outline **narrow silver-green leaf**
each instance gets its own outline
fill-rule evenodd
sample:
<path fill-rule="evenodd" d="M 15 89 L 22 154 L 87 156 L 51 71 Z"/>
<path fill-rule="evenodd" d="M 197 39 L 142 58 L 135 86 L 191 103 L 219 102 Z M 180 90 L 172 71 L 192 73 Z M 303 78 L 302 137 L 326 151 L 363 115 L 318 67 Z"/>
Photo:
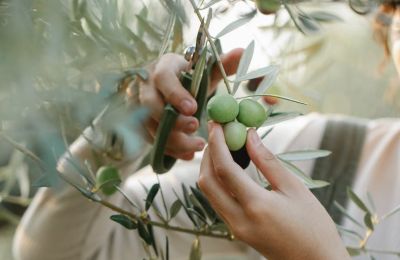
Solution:
<path fill-rule="evenodd" d="M 336 201 L 334 201 L 334 206 L 346 217 L 352 222 L 358 226 L 358 227 L 363 228 L 364 228 L 362 224 L 353 217 L 350 215 L 348 213 L 346 209 Z"/>
<path fill-rule="evenodd" d="M 349 187 L 347 190 L 347 194 L 350 199 L 363 211 L 366 213 L 372 214 L 368 208 L 358 195 L 353 192 Z"/>
<path fill-rule="evenodd" d="M 169 45 L 169 41 L 172 35 L 174 28 L 176 17 L 173 13 L 169 18 L 168 21 L 164 35 L 163 41 L 161 45 L 158 57 L 160 58 L 163 54 L 164 55 L 167 50 Z"/>
<path fill-rule="evenodd" d="M 399 205 L 396 207 L 388 213 L 383 216 L 382 219 L 383 220 L 390 217 L 391 216 L 399 212 L 400 212 L 400 205 Z"/>
<path fill-rule="evenodd" d="M 279 67 L 276 65 L 270 65 L 265 67 L 264 67 L 250 72 L 245 75 L 239 77 L 235 79 L 235 82 L 239 81 L 239 82 L 243 81 L 257 78 L 266 76 L 271 74 L 272 73 L 276 73 L 278 69 L 279 72 Z"/>
<path fill-rule="evenodd" d="M 317 21 L 322 22 L 329 22 L 338 21 L 342 21 L 344 20 L 340 17 L 332 13 L 330 13 L 323 11 L 316 11 L 308 13 L 308 16 Z"/>
<path fill-rule="evenodd" d="M 364 223 L 367 227 L 368 229 L 372 231 L 374 230 L 374 226 L 372 218 L 372 215 L 370 213 L 366 213 L 364 217 Z"/>
<path fill-rule="evenodd" d="M 190 89 L 190 92 L 193 97 L 196 97 L 199 90 L 200 85 L 205 69 L 207 55 L 207 51 L 205 49 L 202 53 L 200 58 L 196 65 L 193 75 L 192 82 Z"/>
<path fill-rule="evenodd" d="M 273 117 L 269 117 L 261 127 L 265 127 L 273 125 L 280 123 L 284 121 L 290 120 L 297 117 L 303 115 L 300 113 L 295 112 L 292 112 L 288 113 Z"/>
<path fill-rule="evenodd" d="M 362 252 L 362 250 L 358 248 L 350 247 L 346 247 L 347 251 L 348 252 L 350 256 L 357 256 L 361 254 Z"/>
<path fill-rule="evenodd" d="M 209 2 L 200 7 L 199 6 L 199 10 L 203 10 L 213 6 L 215 4 L 219 2 L 221 2 L 221 0 L 210 0 Z"/>
<path fill-rule="evenodd" d="M 236 79 L 234 83 L 233 88 L 232 94 L 234 95 L 236 92 L 241 82 L 236 80 L 240 77 L 241 77 L 246 74 L 249 68 L 254 52 L 255 44 L 253 40 L 246 48 L 240 60 L 239 65 L 237 70 Z"/>
<path fill-rule="evenodd" d="M 201 260 L 201 246 L 199 238 L 198 237 L 193 241 L 190 254 L 190 260 Z"/>
<path fill-rule="evenodd" d="M 225 35 L 242 26 L 246 24 L 252 20 L 257 12 L 255 11 L 254 11 L 249 14 L 229 24 L 225 27 L 217 34 L 216 38 L 220 38 Z"/>
<path fill-rule="evenodd" d="M 310 160 L 318 158 L 330 156 L 331 152 L 326 150 L 301 150 L 299 151 L 294 151 L 278 154 L 277 156 L 281 159 L 289 161 L 295 161 Z"/>
<path fill-rule="evenodd" d="M 266 94 L 266 92 L 272 85 L 276 80 L 278 75 L 279 75 L 280 67 L 277 65 L 270 65 L 271 69 L 271 72 L 267 75 L 265 75 L 263 80 L 262 80 L 255 93 L 255 95 Z M 261 96 L 256 97 L 256 99 L 260 98 Z"/>
<path fill-rule="evenodd" d="M 278 158 L 282 163 L 283 161 L 283 165 L 300 179 L 301 179 L 306 186 L 310 189 L 321 188 L 329 185 L 329 183 L 325 181 L 319 180 L 314 180 L 312 179 L 308 176 L 301 170 L 298 167 L 291 163 L 285 160 L 283 160 L 278 157 Z"/>

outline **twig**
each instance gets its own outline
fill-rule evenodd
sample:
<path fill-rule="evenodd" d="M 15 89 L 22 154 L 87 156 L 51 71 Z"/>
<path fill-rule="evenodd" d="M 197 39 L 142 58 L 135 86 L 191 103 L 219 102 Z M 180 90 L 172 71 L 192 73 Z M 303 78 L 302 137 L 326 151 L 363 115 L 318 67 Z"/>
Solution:
<path fill-rule="evenodd" d="M 232 93 L 228 78 L 227 77 L 226 73 L 223 67 L 221 59 L 219 55 L 216 47 L 209 32 L 207 28 L 204 27 L 204 32 L 206 35 L 208 41 L 216 58 L 216 61 L 221 73 L 224 80 L 225 85 L 228 93 L 230 94 Z M 200 12 L 195 3 L 194 0 L 190 0 L 192 6 L 197 16 L 201 22 L 203 21 L 203 17 L 201 16 Z"/>

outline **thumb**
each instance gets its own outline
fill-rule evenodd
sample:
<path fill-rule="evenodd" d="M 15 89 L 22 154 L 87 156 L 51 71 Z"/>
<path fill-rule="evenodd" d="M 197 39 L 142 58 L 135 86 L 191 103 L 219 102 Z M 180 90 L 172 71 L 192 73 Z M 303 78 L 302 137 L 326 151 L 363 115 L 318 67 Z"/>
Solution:
<path fill-rule="evenodd" d="M 244 49 L 240 48 L 236 48 L 225 54 L 221 55 L 221 62 L 223 66 L 225 71 L 228 76 L 236 73 L 241 58 L 244 51 Z M 217 64 L 215 64 L 211 74 L 211 82 L 210 86 L 212 91 L 215 89 L 219 81 L 223 78 L 219 68 Z"/>

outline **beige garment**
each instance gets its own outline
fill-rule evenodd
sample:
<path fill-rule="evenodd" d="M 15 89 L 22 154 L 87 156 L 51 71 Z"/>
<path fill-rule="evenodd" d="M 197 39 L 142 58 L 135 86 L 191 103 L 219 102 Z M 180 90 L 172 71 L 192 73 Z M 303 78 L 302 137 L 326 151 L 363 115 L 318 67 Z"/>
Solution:
<path fill-rule="evenodd" d="M 63 191 L 54 191 L 47 189 L 40 190 L 24 217 L 19 227 L 15 238 L 14 251 L 17 260 L 32 260 L 85 259 L 108 260 L 142 259 L 145 257 L 140 240 L 136 233 L 125 229 L 109 220 L 109 216 L 113 214 L 111 211 L 87 200 L 70 187 L 64 187 Z M 366 141 L 361 157 L 361 164 L 356 175 L 354 189 L 362 198 L 366 198 L 366 191 L 370 192 L 374 200 L 379 215 L 386 213 L 400 203 L 400 120 L 384 119 L 368 122 Z M 277 125 L 264 142 L 275 153 L 293 150 L 318 148 L 322 137 L 327 117 L 314 113 Z M 181 184 L 194 185 L 197 179 L 201 157 L 200 152 L 191 163 L 181 161 L 168 173 L 160 176 L 161 185 L 169 206 L 175 199 L 173 188 L 179 193 Z M 202 238 L 203 254 L 205 259 L 262 259 L 258 254 L 244 244 L 237 242 L 229 242 L 216 239 Z M 140 182 L 149 187 L 157 181 L 155 174 L 147 167 L 134 173 L 139 161 L 120 166 L 126 176 L 132 174 L 124 183 L 124 189 L 135 202 L 142 205 L 145 194 Z M 368 245 L 372 248 L 392 250 L 400 250 L 400 213 L 376 227 L 376 233 L 372 236 Z M 167 234 L 170 241 L 171 260 L 187 259 L 193 238 L 189 235 L 157 229 L 155 230 L 158 245 L 163 245 Z M 79 139 L 72 147 L 72 153 L 79 158 L 88 158 L 88 147 L 83 139 Z M 135 210 L 118 194 L 110 199 L 123 208 Z M 186 226 L 192 225 L 181 211 L 172 224 Z M 349 208 L 349 213 L 362 222 L 363 215 L 352 203 Z M 297 163 L 307 174 L 311 173 L 314 161 Z M 72 169 L 68 168 L 65 163 L 61 165 L 65 174 L 72 175 Z M 345 221 L 344 226 L 351 229 L 358 229 L 351 221 Z M 398 259 L 391 256 L 377 255 L 377 259 Z M 248 169 L 249 174 L 255 174 L 255 168 L 251 165 Z M 158 196 L 155 203 L 161 205 L 160 197 Z M 352 243 L 351 239 L 346 239 L 347 243 Z"/>

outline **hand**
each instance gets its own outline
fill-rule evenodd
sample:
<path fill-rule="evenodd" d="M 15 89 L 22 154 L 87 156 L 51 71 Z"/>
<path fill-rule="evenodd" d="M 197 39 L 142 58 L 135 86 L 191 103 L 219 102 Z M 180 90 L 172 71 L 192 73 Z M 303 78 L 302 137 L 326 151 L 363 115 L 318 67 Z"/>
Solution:
<path fill-rule="evenodd" d="M 224 140 L 222 127 L 214 123 L 209 123 L 209 145 L 204 154 L 198 182 L 201 189 L 207 197 L 214 208 L 233 232 L 235 237 L 247 243 L 269 259 L 350 259 L 348 255 L 332 220 L 319 202 L 300 180 L 285 169 L 271 152 L 264 147 L 255 130 L 251 128 L 248 132 L 246 147 L 251 159 L 272 186 L 272 191 L 268 191 L 254 182 L 232 159 Z"/>
<path fill-rule="evenodd" d="M 139 103 L 144 106 L 149 107 L 151 111 L 151 115 L 145 127 L 147 131 L 150 141 L 154 140 L 159 122 L 161 118 L 165 104 L 170 103 L 180 112 L 167 144 L 166 154 L 184 160 L 190 160 L 194 157 L 194 152 L 203 150 L 205 145 L 205 140 L 199 137 L 192 135 L 199 127 L 199 123 L 197 119 L 192 116 L 197 110 L 197 105 L 195 100 L 191 95 L 181 84 L 179 78 L 180 73 L 188 69 L 189 64 L 182 56 L 175 54 L 166 54 L 160 58 L 158 62 L 154 63 L 149 69 L 150 75 L 148 81 L 141 81 L 139 85 Z M 228 75 L 235 73 L 244 49 L 235 49 L 230 52 L 220 57 L 225 70 Z M 215 90 L 217 84 L 222 78 L 216 65 L 212 72 L 210 88 L 208 92 L 211 93 Z"/>

